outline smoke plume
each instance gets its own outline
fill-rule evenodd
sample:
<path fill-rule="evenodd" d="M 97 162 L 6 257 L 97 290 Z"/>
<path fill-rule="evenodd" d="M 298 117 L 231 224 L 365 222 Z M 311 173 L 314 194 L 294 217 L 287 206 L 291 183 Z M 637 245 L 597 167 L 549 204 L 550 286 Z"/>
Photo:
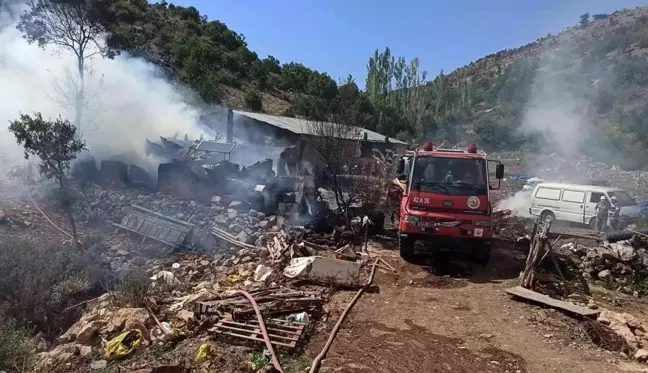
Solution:
<path fill-rule="evenodd" d="M 187 134 L 192 138 L 198 138 L 202 132 L 199 127 L 197 110 L 185 103 L 183 91 L 167 81 L 157 67 L 143 60 L 123 54 L 112 60 L 97 57 L 90 60 L 86 79 L 87 93 L 85 100 L 83 127 L 81 131 L 91 153 L 99 160 L 119 154 L 127 154 L 129 159 L 136 159 L 139 165 L 150 169 L 152 162 L 145 157 L 145 139 L 157 140 L 159 136 L 171 136 L 176 133 Z M 75 70 L 76 60 L 68 51 L 51 48 L 42 49 L 23 40 L 15 25 L 18 12 L 5 12 L 0 17 L 0 146 L 5 157 L 21 155 L 14 138 L 7 130 L 10 121 L 18 118 L 20 114 L 32 114 L 40 111 L 45 118 L 63 117 L 73 121 L 74 117 L 73 87 L 76 82 Z"/>

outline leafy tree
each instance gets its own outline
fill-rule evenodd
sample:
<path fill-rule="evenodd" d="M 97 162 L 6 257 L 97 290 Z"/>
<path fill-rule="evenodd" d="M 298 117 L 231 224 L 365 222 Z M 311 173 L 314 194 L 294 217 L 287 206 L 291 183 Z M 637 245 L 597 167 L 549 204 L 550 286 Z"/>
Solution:
<path fill-rule="evenodd" d="M 580 16 L 580 22 L 579 22 L 581 27 L 586 27 L 589 23 L 590 19 L 590 15 L 589 13 L 585 13 Z"/>
<path fill-rule="evenodd" d="M 87 64 L 90 58 L 96 55 L 112 58 L 116 55 L 117 51 L 106 44 L 102 35 L 107 31 L 98 16 L 89 5 L 87 0 L 31 0 L 28 4 L 28 9 L 21 17 L 17 27 L 29 43 L 36 43 L 41 47 L 52 45 L 71 53 L 76 57 L 76 71 L 78 75 L 78 83 L 72 86 L 74 93 L 75 119 L 74 123 L 77 127 L 79 136 L 83 137 L 85 129 L 82 116 L 84 103 L 87 99 L 85 86 L 86 80 Z"/>
<path fill-rule="evenodd" d="M 426 109 L 424 98 L 424 92 L 422 88 L 426 80 L 426 72 L 420 70 L 419 62 L 416 58 L 407 63 L 405 59 L 401 57 L 397 59 L 392 55 L 390 49 L 386 48 L 383 52 L 375 51 L 374 56 L 370 58 L 367 67 L 368 72 L 366 84 L 368 97 L 380 113 L 390 112 L 399 114 L 404 122 L 406 130 L 417 139 L 423 135 L 423 125 L 421 120 Z M 398 132 L 397 128 L 386 126 L 384 122 L 380 121 L 377 128 L 390 136 Z"/>
<path fill-rule="evenodd" d="M 263 107 L 262 100 L 262 96 L 259 91 L 255 89 L 250 89 L 246 94 L 245 99 L 246 107 L 254 112 L 258 112 L 262 111 Z"/>
<path fill-rule="evenodd" d="M 18 144 L 24 148 L 24 155 L 27 160 L 31 155 L 40 158 L 39 173 L 49 179 L 53 179 L 59 184 L 63 197 L 62 203 L 68 217 L 75 243 L 80 247 L 77 237 L 77 232 L 70 199 L 67 194 L 67 182 L 66 173 L 70 167 L 70 162 L 76 158 L 77 154 L 86 148 L 85 142 L 77 137 L 76 128 L 68 121 L 60 117 L 53 121 L 43 120 L 41 113 L 35 113 L 33 119 L 30 115 L 21 114 L 19 119 L 10 122 L 9 131 L 15 135 Z"/>
<path fill-rule="evenodd" d="M 607 14 L 595 14 L 593 15 L 592 16 L 593 20 L 600 20 L 608 18 L 610 16 Z"/>

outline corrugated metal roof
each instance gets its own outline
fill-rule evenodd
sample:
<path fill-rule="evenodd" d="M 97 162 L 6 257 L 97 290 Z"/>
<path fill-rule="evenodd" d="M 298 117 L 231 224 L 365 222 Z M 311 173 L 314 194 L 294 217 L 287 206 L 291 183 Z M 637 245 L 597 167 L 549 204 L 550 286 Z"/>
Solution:
<path fill-rule="evenodd" d="M 232 150 L 236 144 L 218 142 L 209 140 L 196 140 L 190 147 L 190 149 L 195 149 L 195 150 L 211 152 L 223 153 L 227 153 L 229 154 Z"/>
<path fill-rule="evenodd" d="M 297 118 L 277 116 L 264 114 L 233 110 L 234 114 L 246 117 L 275 126 L 288 131 L 298 134 L 312 135 L 312 121 Z M 367 141 L 374 142 L 385 142 L 385 136 L 373 131 L 357 127 L 353 127 L 358 129 L 359 133 L 359 139 L 364 139 L 364 134 L 367 133 Z M 400 144 L 406 144 L 406 143 L 390 137 L 388 142 Z M 326 124 L 333 125 L 332 123 L 324 123 Z"/>

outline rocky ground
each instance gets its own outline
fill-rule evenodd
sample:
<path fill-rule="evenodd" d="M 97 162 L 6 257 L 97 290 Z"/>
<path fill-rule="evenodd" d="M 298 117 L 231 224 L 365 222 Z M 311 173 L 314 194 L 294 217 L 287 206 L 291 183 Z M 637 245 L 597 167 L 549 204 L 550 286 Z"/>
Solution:
<path fill-rule="evenodd" d="M 518 276 L 525 265 L 531 221 L 514 217 L 504 210 L 493 218 L 498 234 L 490 264 L 485 268 L 472 264 L 462 253 L 442 250 L 407 263 L 400 258 L 392 231 L 372 237 L 364 253 L 357 236 L 347 229 L 333 229 L 329 234 L 310 229 L 285 229 L 285 215 L 266 215 L 244 200 L 216 196 L 209 205 L 131 189 L 112 190 L 93 185 L 76 188 L 76 213 L 80 218 L 80 237 L 101 234 L 107 245 L 98 260 L 117 274 L 144 267 L 146 291 L 140 289 L 142 279 L 76 306 L 78 321 L 54 340 L 38 344 L 36 364 L 22 371 L 73 372 L 255 372 L 269 364 L 262 341 L 250 342 L 217 334 L 214 329 L 225 320 L 254 320 L 253 313 L 244 298 L 235 298 L 233 291 L 243 289 L 255 294 L 267 320 L 295 316 L 306 311 L 308 322 L 295 348 L 278 348 L 278 358 L 285 372 L 305 372 L 323 347 L 335 323 L 361 283 L 369 278 L 369 264 L 382 257 L 395 271 L 383 266 L 344 322 L 322 366 L 321 372 L 375 371 L 380 372 L 648 372 L 648 303 L 644 299 L 643 273 L 648 266 L 646 246 L 640 237 L 601 246 L 595 241 L 563 237 L 554 243 L 569 281 L 562 281 L 551 265 L 540 268 L 538 291 L 601 312 L 596 319 L 582 320 L 556 310 L 513 299 L 504 292 L 519 283 Z M 69 242 L 69 238 L 53 225 L 69 232 L 69 224 L 44 189 L 34 188 L 34 197 L 47 219 L 24 193 L 1 192 L 0 240 L 17 235 L 37 243 Z M 115 229 L 106 223 L 119 222 L 132 203 L 195 225 L 196 234 L 188 248 L 176 250 Z M 355 256 L 357 265 L 362 267 L 355 286 L 332 286 L 329 282 L 287 278 L 282 272 L 292 259 L 314 255 L 343 259 Z M 139 344 L 133 351 L 112 352 L 126 355 L 115 360 L 109 353 L 112 340 L 124 333 Z M 501 190 L 492 194 L 495 202 L 519 190 L 518 182 L 505 182 Z M 214 313 L 205 314 L 197 305 L 213 302 Z M 229 241 L 210 233 L 215 228 L 231 234 Z"/>

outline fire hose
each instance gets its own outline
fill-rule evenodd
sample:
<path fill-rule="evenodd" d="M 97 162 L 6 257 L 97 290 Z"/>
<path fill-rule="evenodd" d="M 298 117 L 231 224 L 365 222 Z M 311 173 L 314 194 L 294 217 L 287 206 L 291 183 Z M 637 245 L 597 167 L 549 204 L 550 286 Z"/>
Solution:
<path fill-rule="evenodd" d="M 30 185 L 26 184 L 26 188 L 27 190 L 28 196 L 33 205 L 50 224 L 55 228 L 68 237 L 68 238 L 73 239 L 73 236 L 55 224 L 41 209 L 37 204 L 34 199 L 31 193 L 31 189 Z M 27 171 L 26 173 L 28 173 L 30 162 L 30 160 L 28 160 Z"/>
<path fill-rule="evenodd" d="M 376 267 L 382 262 L 386 266 L 392 271 L 395 271 L 387 262 L 380 258 L 378 258 L 372 265 L 370 276 L 367 282 L 362 288 L 360 288 L 354 297 L 349 303 L 342 313 L 339 319 L 333 328 L 329 337 L 325 345 L 320 353 L 313 361 L 309 373 L 318 373 L 321 367 L 321 362 L 326 356 L 332 344 L 341 325 L 349 312 L 366 289 L 368 289 L 371 285 L 375 276 Z"/>
<path fill-rule="evenodd" d="M 245 296 L 251 304 L 255 312 L 264 341 L 269 352 L 271 356 L 271 360 L 274 367 L 281 373 L 283 373 L 283 371 L 275 353 L 267 330 L 259 307 L 252 295 L 247 292 L 243 290 L 239 290 L 235 293 Z"/>

